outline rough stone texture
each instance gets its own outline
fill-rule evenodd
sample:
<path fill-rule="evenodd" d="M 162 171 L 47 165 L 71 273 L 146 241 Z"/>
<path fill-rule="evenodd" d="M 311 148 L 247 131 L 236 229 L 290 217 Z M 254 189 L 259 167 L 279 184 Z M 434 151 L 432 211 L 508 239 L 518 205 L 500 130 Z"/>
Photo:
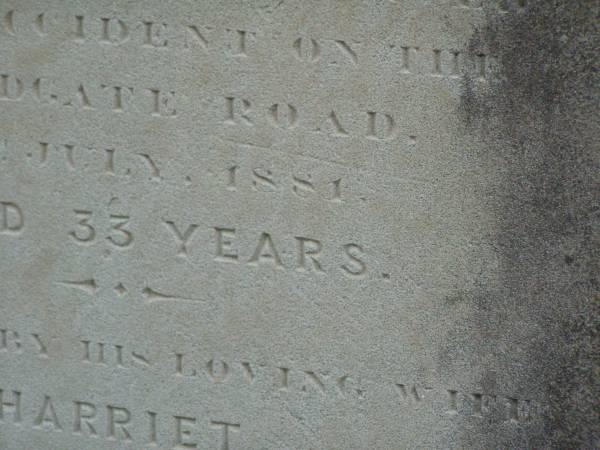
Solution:
<path fill-rule="evenodd" d="M 501 57 L 503 80 L 484 95 L 473 94 L 468 86 L 460 104 L 466 128 L 486 142 L 500 158 L 508 163 L 502 195 L 503 209 L 502 225 L 496 239 L 502 257 L 503 287 L 516 305 L 521 303 L 520 319 L 536 324 L 537 334 L 527 343 L 530 371 L 545 391 L 549 408 L 544 431 L 548 444 L 557 448 L 597 448 L 600 416 L 598 389 L 599 271 L 600 252 L 598 234 L 600 211 L 597 199 L 600 194 L 598 128 L 598 63 L 600 3 L 596 1 L 570 2 L 550 1 L 533 3 L 522 16 L 495 17 L 492 12 L 486 15 L 486 25 L 476 32 L 471 40 L 472 52 L 483 46 Z M 504 303 L 493 292 L 486 301 Z"/>
<path fill-rule="evenodd" d="M 599 369 L 600 151 L 598 143 L 598 63 L 600 2 L 588 0 L 399 0 L 115 1 L 3 0 L 0 9 L 0 449 L 210 449 L 599 448 Z"/>

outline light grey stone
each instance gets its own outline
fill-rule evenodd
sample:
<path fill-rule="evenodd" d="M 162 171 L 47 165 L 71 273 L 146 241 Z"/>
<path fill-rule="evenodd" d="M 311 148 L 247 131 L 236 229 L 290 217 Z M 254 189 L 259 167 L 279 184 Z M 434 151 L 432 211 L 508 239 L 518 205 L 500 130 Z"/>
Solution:
<path fill-rule="evenodd" d="M 251 449 L 598 448 L 598 374 L 599 148 L 597 77 L 599 3 L 592 0 L 392 0 L 120 1 L 2 0 L 0 12 L 0 449 Z"/>

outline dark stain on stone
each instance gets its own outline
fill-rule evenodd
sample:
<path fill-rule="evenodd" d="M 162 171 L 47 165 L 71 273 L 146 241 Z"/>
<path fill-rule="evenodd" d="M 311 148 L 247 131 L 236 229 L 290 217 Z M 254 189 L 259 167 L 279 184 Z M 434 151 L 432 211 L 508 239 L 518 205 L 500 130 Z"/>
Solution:
<path fill-rule="evenodd" d="M 500 13 L 495 0 L 484 4 L 485 25 L 475 32 L 470 42 L 469 55 L 490 54 L 499 59 L 495 80 L 484 82 L 465 75 L 459 112 L 464 133 L 485 144 L 504 180 L 495 194 L 499 224 L 494 239 L 500 262 L 497 286 L 471 286 L 462 293 L 470 311 L 462 326 L 452 329 L 440 351 L 440 365 L 446 368 L 481 364 L 482 384 L 489 384 L 488 369 L 505 366 L 507 374 L 493 380 L 500 387 L 504 382 L 519 389 L 514 395 L 539 399 L 545 408 L 538 426 L 522 426 L 509 437 L 501 431 L 501 426 L 481 423 L 481 433 L 475 433 L 471 425 L 466 425 L 459 440 L 461 448 L 600 448 L 600 293 L 600 119 L 599 67 L 600 37 L 600 0 L 528 0 L 525 9 Z M 446 302 L 448 308 L 459 304 L 454 297 Z"/>

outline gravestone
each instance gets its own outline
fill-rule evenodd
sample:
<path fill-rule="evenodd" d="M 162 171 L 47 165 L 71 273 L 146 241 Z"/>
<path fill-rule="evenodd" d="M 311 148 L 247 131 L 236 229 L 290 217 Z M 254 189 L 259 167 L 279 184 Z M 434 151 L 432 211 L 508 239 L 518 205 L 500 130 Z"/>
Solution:
<path fill-rule="evenodd" d="M 0 449 L 231 449 L 595 448 L 598 443 L 597 331 L 598 327 L 599 158 L 594 69 L 597 63 L 599 2 L 554 0 L 396 0 L 116 1 L 2 0 L 0 12 Z"/>

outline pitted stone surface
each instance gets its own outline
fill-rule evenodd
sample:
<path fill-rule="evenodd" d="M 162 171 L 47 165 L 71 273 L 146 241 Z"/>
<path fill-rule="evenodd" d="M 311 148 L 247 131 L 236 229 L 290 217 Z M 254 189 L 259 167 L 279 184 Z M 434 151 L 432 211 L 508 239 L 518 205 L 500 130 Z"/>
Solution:
<path fill-rule="evenodd" d="M 0 9 L 0 449 L 229 449 L 596 448 L 599 444 L 598 371 L 599 147 L 597 79 L 600 6 L 597 1 L 476 0 L 176 1 L 3 0 Z"/>

